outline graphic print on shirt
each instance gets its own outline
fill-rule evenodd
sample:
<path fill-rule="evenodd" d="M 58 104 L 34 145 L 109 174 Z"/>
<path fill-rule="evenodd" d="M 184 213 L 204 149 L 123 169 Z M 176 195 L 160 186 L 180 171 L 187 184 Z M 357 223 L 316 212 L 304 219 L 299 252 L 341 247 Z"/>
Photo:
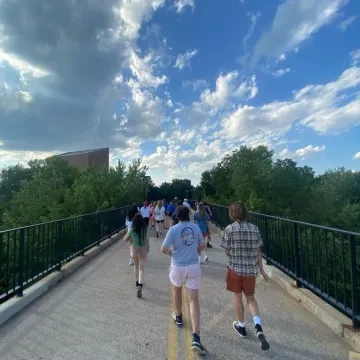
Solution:
<path fill-rule="evenodd" d="M 194 243 L 195 237 L 194 231 L 189 227 L 185 227 L 181 232 L 181 239 L 184 245 L 186 246 L 190 246 Z"/>
<path fill-rule="evenodd" d="M 155 211 L 155 215 L 159 217 L 161 216 L 161 208 L 156 207 Z"/>

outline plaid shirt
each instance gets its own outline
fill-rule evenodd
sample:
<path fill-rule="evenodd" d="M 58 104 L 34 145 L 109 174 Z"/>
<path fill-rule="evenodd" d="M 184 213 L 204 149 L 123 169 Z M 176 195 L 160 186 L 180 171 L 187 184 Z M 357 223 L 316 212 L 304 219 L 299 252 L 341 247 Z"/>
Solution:
<path fill-rule="evenodd" d="M 223 238 L 221 243 L 221 247 L 230 251 L 228 266 L 231 269 L 240 276 L 257 276 L 258 272 L 258 250 L 263 244 L 258 227 L 251 223 L 247 222 L 234 222 L 226 227 L 224 233 Z"/>

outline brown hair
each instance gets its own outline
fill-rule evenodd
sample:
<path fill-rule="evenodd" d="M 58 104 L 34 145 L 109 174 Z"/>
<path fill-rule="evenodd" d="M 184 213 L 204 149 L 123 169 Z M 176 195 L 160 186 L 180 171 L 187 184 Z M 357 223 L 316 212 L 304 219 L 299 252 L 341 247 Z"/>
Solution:
<path fill-rule="evenodd" d="M 238 201 L 229 206 L 229 216 L 232 221 L 245 221 L 248 219 L 249 215 L 248 209 L 244 203 L 240 201 Z"/>
<path fill-rule="evenodd" d="M 162 200 L 158 200 L 157 204 L 157 208 L 160 208 L 161 209 L 163 205 L 163 201 Z"/>
<path fill-rule="evenodd" d="M 190 210 L 185 206 L 181 205 L 177 207 L 176 212 L 176 216 L 179 222 L 180 221 L 190 221 Z"/>

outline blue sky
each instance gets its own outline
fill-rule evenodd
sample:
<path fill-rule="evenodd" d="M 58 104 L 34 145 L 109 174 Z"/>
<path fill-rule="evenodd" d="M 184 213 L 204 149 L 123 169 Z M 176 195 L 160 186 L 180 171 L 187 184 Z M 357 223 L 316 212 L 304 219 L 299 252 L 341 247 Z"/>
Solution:
<path fill-rule="evenodd" d="M 21 1 L 2 0 L 0 4 L 0 167 L 28 160 L 35 157 L 43 158 L 55 153 L 110 145 L 112 161 L 122 160 L 128 162 L 140 156 L 150 168 L 150 174 L 157 183 L 177 177 L 190 178 L 196 185 L 202 172 L 219 162 L 224 155 L 241 145 L 254 146 L 263 144 L 273 149 L 277 158 L 291 157 L 301 165 L 311 165 L 317 173 L 341 166 L 360 171 L 360 2 L 356 0 L 229 0 L 225 1 L 175 0 L 109 0 L 85 4 L 64 2 L 48 5 L 46 0 L 24 5 Z"/>

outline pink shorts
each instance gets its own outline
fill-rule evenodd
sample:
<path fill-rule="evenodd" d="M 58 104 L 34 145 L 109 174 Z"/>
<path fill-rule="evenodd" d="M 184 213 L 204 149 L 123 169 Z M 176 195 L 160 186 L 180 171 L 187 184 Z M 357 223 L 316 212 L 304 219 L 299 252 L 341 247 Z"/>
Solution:
<path fill-rule="evenodd" d="M 199 290 L 200 288 L 201 272 L 201 268 L 199 263 L 186 266 L 181 266 L 171 265 L 170 268 L 169 278 L 172 284 L 177 287 L 182 287 L 185 283 L 185 286 L 189 289 Z"/>

